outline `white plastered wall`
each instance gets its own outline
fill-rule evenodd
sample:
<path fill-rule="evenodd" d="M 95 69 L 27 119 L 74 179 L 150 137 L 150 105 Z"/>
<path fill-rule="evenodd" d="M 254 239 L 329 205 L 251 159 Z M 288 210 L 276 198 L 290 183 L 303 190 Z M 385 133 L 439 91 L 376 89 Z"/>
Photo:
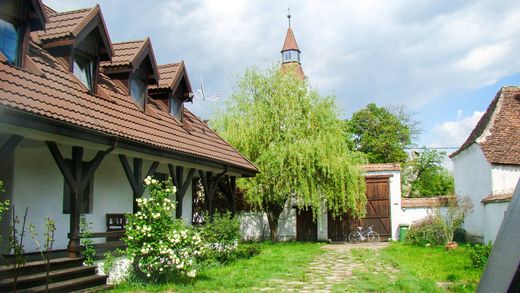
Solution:
<path fill-rule="evenodd" d="M 27 220 L 27 224 L 34 224 L 41 241 L 46 217 L 50 217 L 56 221 L 55 241 L 53 249 L 66 249 L 68 242 L 67 234 L 70 228 L 70 215 L 63 213 L 63 195 L 64 181 L 63 176 L 52 157 L 48 148 L 44 142 L 24 139 L 14 152 L 12 202 L 20 219 L 22 219 L 25 207 L 29 207 Z M 106 156 L 95 173 L 91 213 L 84 215 L 91 224 L 91 230 L 95 232 L 106 232 L 106 213 L 132 213 L 132 191 L 119 159 L 115 150 L 114 152 Z M 191 183 L 184 198 L 182 218 L 187 224 L 191 224 L 192 200 Z M 24 241 L 25 252 L 36 252 L 36 245 L 28 233 Z M 85 148 L 83 156 L 84 161 L 91 160 L 98 151 Z M 57 144 L 64 158 L 70 158 L 71 147 Z M 168 174 L 167 166 L 163 163 L 158 166 L 157 172 Z M 153 160 L 144 160 L 143 161 L 143 174 L 147 171 Z M 94 242 L 103 242 L 105 239 L 94 239 Z M 146 191 L 144 197 L 150 196 Z M 133 159 L 130 155 L 129 160 Z"/>
<path fill-rule="evenodd" d="M 463 227 L 472 238 L 483 239 L 484 236 L 482 227 L 484 226 L 484 209 L 481 200 L 492 193 L 491 165 L 486 159 L 483 152 L 478 144 L 472 144 L 472 145 L 453 157 L 452 158 L 454 169 L 455 192 L 459 196 L 469 196 L 474 204 L 474 210 L 471 214 L 467 216 L 464 222 Z"/>
<path fill-rule="evenodd" d="M 261 241 L 270 239 L 270 229 L 268 221 L 267 214 L 263 212 L 244 212 L 239 215 L 241 236 L 243 240 L 250 240 Z M 296 239 L 296 209 L 292 208 L 286 207 L 280 216 L 278 223 L 278 237 L 280 241 L 288 241 Z"/>
<path fill-rule="evenodd" d="M 516 165 L 501 165 L 493 164 L 491 169 L 492 183 L 492 188 L 493 194 L 513 193 L 513 192 L 520 177 L 520 166 Z"/>
<path fill-rule="evenodd" d="M 509 205 L 509 202 L 499 202 L 495 203 L 488 203 L 483 206 L 484 223 L 483 228 L 483 242 L 486 243 L 495 241 L 497 235 L 501 225 L 504 218 L 505 213 Z"/>

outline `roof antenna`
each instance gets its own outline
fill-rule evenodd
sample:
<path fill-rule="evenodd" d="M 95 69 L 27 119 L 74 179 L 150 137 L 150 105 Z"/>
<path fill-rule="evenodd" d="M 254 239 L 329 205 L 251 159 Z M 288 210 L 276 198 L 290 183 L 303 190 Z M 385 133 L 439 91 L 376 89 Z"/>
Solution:
<path fill-rule="evenodd" d="M 216 100 L 220 99 L 220 95 L 218 94 L 213 95 L 209 96 L 206 96 L 206 93 L 202 76 L 201 77 L 200 79 L 201 83 L 201 88 L 196 90 L 196 92 L 192 93 L 190 93 L 190 98 L 197 98 L 203 101 L 207 100 L 213 102 L 218 101 Z"/>
<path fill-rule="evenodd" d="M 288 7 L 288 14 L 287 15 L 289 27 L 291 26 L 291 18 L 290 7 Z"/>

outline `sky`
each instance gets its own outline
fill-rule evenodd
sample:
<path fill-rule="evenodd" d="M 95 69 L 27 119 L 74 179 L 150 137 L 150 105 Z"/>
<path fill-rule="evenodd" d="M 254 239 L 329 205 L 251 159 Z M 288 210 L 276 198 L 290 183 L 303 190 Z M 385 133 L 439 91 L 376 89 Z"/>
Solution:
<path fill-rule="evenodd" d="M 245 69 L 255 66 L 263 70 L 281 61 L 280 52 L 287 29 L 287 7 L 291 9 L 291 24 L 300 49 L 303 68 L 311 85 L 323 95 L 336 95 L 343 119 L 372 102 L 382 106 L 405 105 L 419 122 L 422 133 L 417 144 L 432 147 L 458 147 L 463 143 L 501 86 L 520 85 L 520 0 L 465 1 L 461 0 L 439 1 L 435 0 L 355 1 L 326 1 L 322 0 L 292 1 L 246 0 L 164 0 L 148 1 L 126 0 L 43 0 L 57 12 L 100 5 L 112 42 L 128 41 L 150 37 L 158 64 L 170 63 L 184 60 L 193 89 L 199 89 L 202 76 L 207 95 L 220 94 L 219 100 L 198 100 L 186 106 L 201 117 L 208 120 L 220 104 L 233 93 L 235 84 Z"/>

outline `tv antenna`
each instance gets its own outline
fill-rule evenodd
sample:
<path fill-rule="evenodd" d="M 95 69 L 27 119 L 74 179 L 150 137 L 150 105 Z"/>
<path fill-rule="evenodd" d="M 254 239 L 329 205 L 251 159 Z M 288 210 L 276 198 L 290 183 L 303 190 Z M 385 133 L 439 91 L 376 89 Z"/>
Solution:
<path fill-rule="evenodd" d="M 196 92 L 192 93 L 190 93 L 190 98 L 193 99 L 195 98 L 200 99 L 203 101 L 207 100 L 212 102 L 216 101 L 220 99 L 220 94 L 210 95 L 212 96 L 206 96 L 204 84 L 202 76 L 201 75 L 200 81 L 201 79 L 201 88 L 196 90 Z"/>

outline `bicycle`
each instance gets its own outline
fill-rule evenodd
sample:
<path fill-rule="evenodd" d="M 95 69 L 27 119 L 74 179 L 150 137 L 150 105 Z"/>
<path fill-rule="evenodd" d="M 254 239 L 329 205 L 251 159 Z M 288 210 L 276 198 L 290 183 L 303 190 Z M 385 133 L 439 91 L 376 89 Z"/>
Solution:
<path fill-rule="evenodd" d="M 348 241 L 352 243 L 357 243 L 361 241 L 375 242 L 379 242 L 380 241 L 380 237 L 378 233 L 373 230 L 373 226 L 369 226 L 367 230 L 365 231 L 362 230 L 363 227 L 357 227 L 357 230 L 351 231 L 349 235 L 348 236 Z"/>

